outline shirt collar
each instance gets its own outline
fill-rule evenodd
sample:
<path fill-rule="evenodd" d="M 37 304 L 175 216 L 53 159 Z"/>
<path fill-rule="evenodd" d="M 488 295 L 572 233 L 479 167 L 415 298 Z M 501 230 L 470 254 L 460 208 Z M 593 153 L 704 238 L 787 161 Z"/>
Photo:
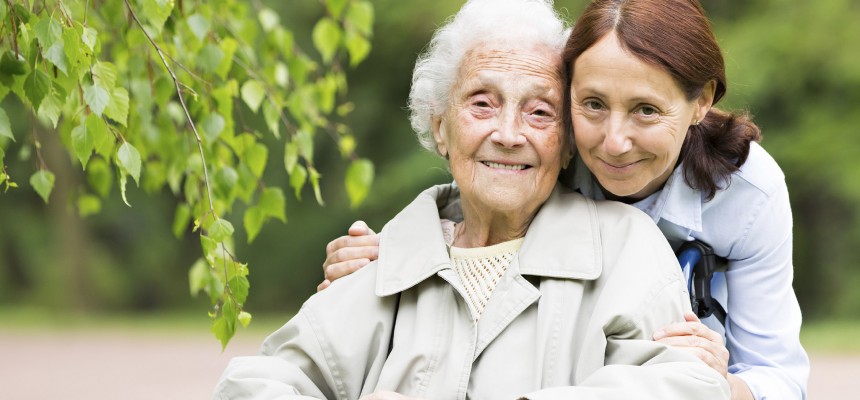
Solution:
<path fill-rule="evenodd" d="M 532 222 L 517 256 L 520 274 L 560 278 L 594 280 L 602 273 L 602 250 L 597 218 L 594 203 L 578 194 L 557 186 Z M 452 213 L 459 213 L 459 201 L 450 201 L 459 195 L 459 190 L 451 185 L 439 185 L 425 191 L 386 225 L 381 234 L 377 276 L 376 295 L 385 296 L 406 290 L 444 269 L 451 267 L 439 220 L 441 216 L 449 219 Z"/>
<path fill-rule="evenodd" d="M 646 213 L 656 224 L 662 219 L 689 230 L 702 232 L 702 194 L 699 190 L 691 188 L 685 181 L 683 171 L 683 165 L 679 165 L 673 172 L 662 189 L 631 205 Z M 572 188 L 587 197 L 597 200 L 605 200 L 602 190 L 590 171 L 577 154 L 573 164 L 573 171 L 566 171 L 562 173 L 562 180 Z"/>

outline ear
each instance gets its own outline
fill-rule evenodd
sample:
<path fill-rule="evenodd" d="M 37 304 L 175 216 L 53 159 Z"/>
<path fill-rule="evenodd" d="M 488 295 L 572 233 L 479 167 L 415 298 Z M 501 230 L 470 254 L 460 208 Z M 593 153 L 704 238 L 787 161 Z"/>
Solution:
<path fill-rule="evenodd" d="M 431 128 L 434 139 L 437 145 L 437 152 L 443 157 L 447 158 L 448 154 L 445 134 L 444 129 L 442 125 L 442 116 L 433 116 L 431 122 Z"/>
<path fill-rule="evenodd" d="M 716 84 L 716 80 L 710 80 L 704 87 L 700 95 L 696 101 L 697 103 L 697 109 L 694 117 L 694 121 L 691 121 L 691 124 L 702 121 L 713 106 L 713 101 L 715 96 Z"/>

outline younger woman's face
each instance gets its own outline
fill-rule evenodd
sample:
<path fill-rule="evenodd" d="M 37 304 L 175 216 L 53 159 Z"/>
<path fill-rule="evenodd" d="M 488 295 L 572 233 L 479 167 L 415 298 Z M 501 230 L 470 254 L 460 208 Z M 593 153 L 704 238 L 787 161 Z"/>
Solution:
<path fill-rule="evenodd" d="M 689 127 L 706 114 L 711 104 L 706 89 L 700 98 L 689 100 L 670 74 L 659 68 L 644 62 L 621 47 L 615 33 L 609 33 L 580 55 L 573 65 L 571 90 L 571 112 L 575 143 L 581 158 L 603 188 L 614 196 L 641 199 L 659 190 L 672 174 Z"/>

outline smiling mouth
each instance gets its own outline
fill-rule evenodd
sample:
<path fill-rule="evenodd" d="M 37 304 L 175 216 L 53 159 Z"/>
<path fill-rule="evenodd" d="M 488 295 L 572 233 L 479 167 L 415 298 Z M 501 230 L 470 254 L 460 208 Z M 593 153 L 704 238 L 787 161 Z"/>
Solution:
<path fill-rule="evenodd" d="M 532 167 L 525 164 L 505 164 L 494 162 L 486 161 L 482 161 L 481 163 L 491 168 L 497 169 L 501 169 L 517 171 L 526 169 Z"/>
<path fill-rule="evenodd" d="M 612 168 L 617 169 L 624 169 L 634 165 L 638 163 L 640 161 L 635 161 L 628 163 L 620 164 L 612 163 L 605 161 L 604 162 L 605 164 Z"/>

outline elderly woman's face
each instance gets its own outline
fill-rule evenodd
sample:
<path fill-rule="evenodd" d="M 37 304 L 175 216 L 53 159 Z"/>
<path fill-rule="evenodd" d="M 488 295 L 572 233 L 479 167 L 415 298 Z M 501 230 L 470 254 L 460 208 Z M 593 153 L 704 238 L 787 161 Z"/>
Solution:
<path fill-rule="evenodd" d="M 564 86 L 562 61 L 559 52 L 546 48 L 518 48 L 508 45 L 495 46 L 482 44 L 467 52 L 458 72 L 458 78 L 451 92 L 448 108 L 433 124 L 434 137 L 441 153 L 448 156 L 451 172 L 461 191 L 461 198 L 474 206 L 497 212 L 532 213 L 548 198 L 563 163 L 569 161 L 571 149 L 564 132 L 563 106 Z"/>
<path fill-rule="evenodd" d="M 689 126 L 704 116 L 709 108 L 708 91 L 697 99 L 689 100 L 669 73 L 642 61 L 622 48 L 614 33 L 607 35 L 581 54 L 574 63 L 571 90 L 571 111 L 575 143 L 580 156 L 604 189 L 617 196 L 641 199 L 659 190 L 672 174 Z"/>

